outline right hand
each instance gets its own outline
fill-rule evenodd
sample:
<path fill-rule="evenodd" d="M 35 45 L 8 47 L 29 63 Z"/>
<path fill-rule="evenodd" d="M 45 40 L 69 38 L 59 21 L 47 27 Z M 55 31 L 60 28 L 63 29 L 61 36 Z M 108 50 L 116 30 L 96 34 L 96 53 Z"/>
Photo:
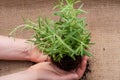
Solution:
<path fill-rule="evenodd" d="M 76 80 L 80 79 L 83 75 L 85 71 L 88 58 L 89 57 L 84 56 L 86 57 L 83 57 L 82 62 L 76 71 L 67 72 L 62 70 L 58 68 L 50 62 L 45 62 L 39 63 L 33 66 L 28 69 L 29 70 L 31 71 L 31 74 L 34 70 L 36 72 L 37 78 L 39 80 Z"/>

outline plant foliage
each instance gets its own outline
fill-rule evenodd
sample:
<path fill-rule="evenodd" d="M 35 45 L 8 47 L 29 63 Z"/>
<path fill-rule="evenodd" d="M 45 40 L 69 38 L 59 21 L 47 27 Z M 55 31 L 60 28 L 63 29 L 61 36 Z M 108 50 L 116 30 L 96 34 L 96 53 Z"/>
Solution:
<path fill-rule="evenodd" d="M 33 30 L 34 32 L 33 36 L 34 40 L 28 40 L 34 43 L 39 49 L 41 51 L 53 58 L 56 61 L 60 61 L 63 57 L 67 55 L 68 56 L 75 60 L 75 56 L 77 55 L 84 56 L 84 55 L 91 56 L 91 53 L 88 51 L 90 42 L 90 33 L 86 28 L 87 25 L 85 21 L 85 18 L 79 18 L 78 15 L 84 13 L 85 11 L 80 8 L 82 8 L 82 4 L 78 9 L 74 8 L 74 5 L 80 0 L 59 0 L 59 4 L 54 7 L 58 9 L 54 14 L 55 16 L 59 16 L 59 19 L 57 20 L 52 20 L 47 18 L 43 18 L 39 17 L 37 23 L 34 22 L 29 20 L 25 20 L 24 28 Z"/>

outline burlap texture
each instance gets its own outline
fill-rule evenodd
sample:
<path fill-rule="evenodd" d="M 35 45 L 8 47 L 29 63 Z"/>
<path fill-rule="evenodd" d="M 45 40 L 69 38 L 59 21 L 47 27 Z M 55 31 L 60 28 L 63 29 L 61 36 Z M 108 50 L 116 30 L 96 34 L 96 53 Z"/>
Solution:
<path fill-rule="evenodd" d="M 92 34 L 92 41 L 96 43 L 95 45 L 91 46 L 91 52 L 94 54 L 95 58 L 96 59 L 91 59 L 91 66 L 92 72 L 89 74 L 88 79 L 89 80 L 120 80 L 120 36 L 120 0 L 83 0 L 84 5 L 85 3 L 84 8 L 88 13 L 84 15 L 87 19 L 88 25 L 88 27 Z M 18 25 L 23 23 L 22 17 L 29 18 L 36 20 L 37 17 L 41 15 L 43 16 L 47 16 L 52 18 L 55 19 L 55 17 L 50 15 L 53 12 L 52 7 L 52 3 L 57 0 L 0 0 L 0 35 L 8 35 L 11 29 Z M 30 62 L 26 62 L 8 61 L 0 61 L 0 76 L 13 73 L 19 71 L 23 70 L 29 67 L 31 64 Z M 28 38 L 28 35 L 29 37 L 31 33 L 29 33 L 23 32 L 24 35 L 20 35 L 17 37 Z"/>

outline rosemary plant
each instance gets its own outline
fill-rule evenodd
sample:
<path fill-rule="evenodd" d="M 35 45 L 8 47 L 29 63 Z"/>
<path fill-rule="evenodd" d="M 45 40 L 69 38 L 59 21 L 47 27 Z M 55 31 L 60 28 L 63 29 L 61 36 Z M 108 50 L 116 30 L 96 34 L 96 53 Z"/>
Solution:
<path fill-rule="evenodd" d="M 87 25 L 85 21 L 85 18 L 79 18 L 78 15 L 83 13 L 86 11 L 82 10 L 82 4 L 78 9 L 74 8 L 74 5 L 80 0 L 59 0 L 59 5 L 58 5 L 54 7 L 58 9 L 54 14 L 55 16 L 59 16 L 59 19 L 57 20 L 53 20 L 46 18 L 39 17 L 37 22 L 34 22 L 29 20 L 25 20 L 25 24 L 23 25 L 21 25 L 25 27 L 22 28 L 30 29 L 34 31 L 34 32 L 33 36 L 34 40 L 28 40 L 34 43 L 39 49 L 39 50 L 53 58 L 54 61 L 59 62 L 63 57 L 67 55 L 68 56 L 75 60 L 75 56 L 85 56 L 83 55 L 91 56 L 91 53 L 88 51 L 90 42 L 90 33 L 86 28 Z M 21 27 L 22 26 L 20 26 L 19 26 L 16 28 Z"/>

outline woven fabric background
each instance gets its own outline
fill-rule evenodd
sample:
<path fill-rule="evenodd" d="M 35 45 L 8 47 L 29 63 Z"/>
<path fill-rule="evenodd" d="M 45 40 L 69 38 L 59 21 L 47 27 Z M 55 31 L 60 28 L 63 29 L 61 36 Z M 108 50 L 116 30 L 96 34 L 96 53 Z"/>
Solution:
<path fill-rule="evenodd" d="M 120 80 L 120 0 L 83 0 L 84 6 L 84 8 L 88 13 L 84 15 L 87 19 L 88 25 L 88 27 L 91 32 L 92 37 L 92 41 L 96 43 L 95 45 L 91 46 L 91 52 L 94 54 L 95 58 L 96 59 L 92 59 L 91 57 L 91 68 L 92 72 L 89 74 L 88 79 L 89 80 Z M 51 15 L 53 11 L 52 9 L 53 5 L 52 3 L 57 0 L 0 0 L 0 35 L 5 35 L 7 36 L 11 29 L 12 29 L 16 26 L 23 23 L 22 17 L 27 18 L 29 18 L 35 21 L 37 18 L 37 17 L 41 15 L 47 17 L 45 16 L 55 19 L 55 17 Z M 9 61 L 0 61 L 0 76 L 1 76 L 24 70 L 33 64 L 30 62 Z M 18 34 L 17 38 L 18 37 L 23 38 L 29 38 L 29 37 L 31 34 L 31 32 L 23 32 L 23 34 Z"/>

